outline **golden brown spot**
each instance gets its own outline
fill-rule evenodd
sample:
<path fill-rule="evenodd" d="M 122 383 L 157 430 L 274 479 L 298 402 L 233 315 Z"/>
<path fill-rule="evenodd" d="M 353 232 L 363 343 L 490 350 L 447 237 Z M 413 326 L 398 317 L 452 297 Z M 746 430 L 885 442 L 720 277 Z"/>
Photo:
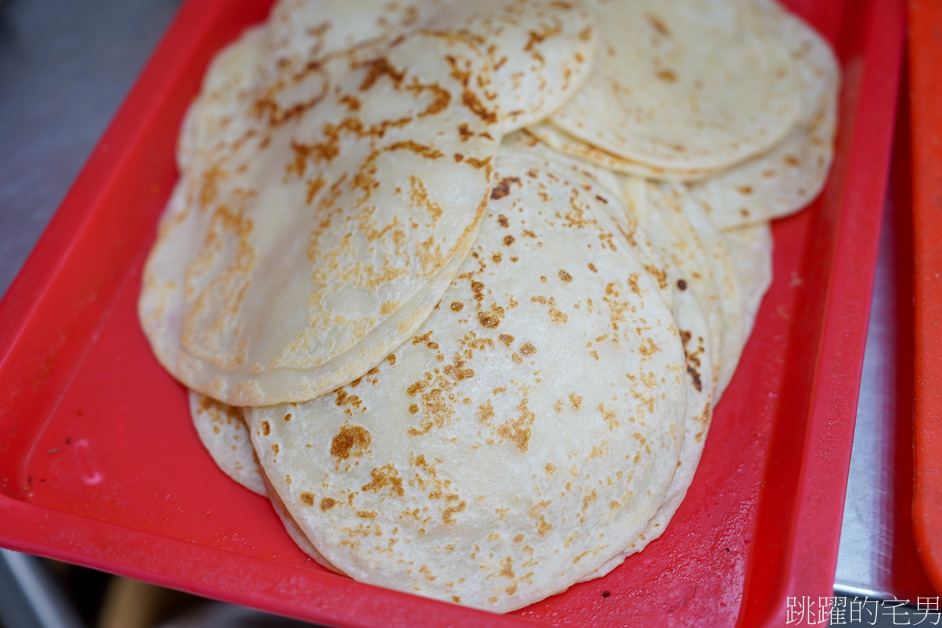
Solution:
<path fill-rule="evenodd" d="M 293 417 L 294 416 L 290 413 L 289 413 L 284 416 L 284 420 L 286 421 L 290 421 Z"/>
<path fill-rule="evenodd" d="M 698 392 L 702 391 L 702 385 L 700 373 L 692 366 L 688 363 L 686 367 L 687 372 L 691 377 L 694 386 Z"/>
<path fill-rule="evenodd" d="M 311 493 L 307 492 L 302 492 L 300 495 L 300 499 L 303 504 L 308 506 L 312 506 L 314 502 L 314 497 Z"/>
<path fill-rule="evenodd" d="M 362 65 L 368 66 L 367 75 L 364 79 L 359 88 L 360 92 L 370 89 L 381 76 L 388 76 L 397 87 L 405 77 L 405 72 L 396 70 L 385 57 L 380 57 L 366 62 Z"/>
<path fill-rule="evenodd" d="M 506 334 L 501 334 L 497 337 L 499 341 L 509 348 L 514 340 L 514 336 Z"/>
<path fill-rule="evenodd" d="M 528 341 L 520 349 L 520 353 L 526 356 L 533 354 L 537 351 L 535 347 L 532 343 Z"/>
<path fill-rule="evenodd" d="M 798 166 L 800 162 L 799 161 L 795 156 L 791 155 L 787 155 L 784 159 L 785 163 L 791 166 Z"/>
<path fill-rule="evenodd" d="M 464 360 L 456 359 L 453 364 L 446 365 L 442 370 L 444 374 L 457 381 L 461 381 L 465 379 L 469 379 L 474 377 L 474 370 L 470 368 L 462 368 L 465 364 Z"/>
<path fill-rule="evenodd" d="M 505 228 L 509 226 L 509 222 L 506 216 L 502 215 L 499 215 L 497 219 L 498 223 L 500 226 Z"/>
<path fill-rule="evenodd" d="M 589 270 L 595 273 L 599 272 L 593 263 L 588 263 L 588 266 Z"/>
<path fill-rule="evenodd" d="M 483 103 L 479 100 L 477 95 L 469 90 L 465 90 L 462 95 L 462 103 L 473 113 L 479 117 L 485 122 L 489 124 L 495 124 L 498 120 L 496 111 L 488 110 Z"/>
<path fill-rule="evenodd" d="M 684 279 L 679 279 L 676 284 L 678 289 L 682 291 L 686 290 L 687 286 L 687 284 Z"/>
<path fill-rule="evenodd" d="M 514 573 L 512 567 L 512 557 L 507 557 L 501 562 L 502 570 L 498 575 L 512 579 L 514 578 Z"/>
<path fill-rule="evenodd" d="M 359 456 L 366 452 L 370 444 L 371 440 L 370 434 L 365 428 L 358 426 L 344 425 L 332 440 L 331 445 L 330 454 L 340 459 L 345 459 L 352 455 Z"/>
<path fill-rule="evenodd" d="M 490 400 L 487 400 L 485 403 L 479 406 L 479 419 L 481 423 L 487 423 L 494 417 L 495 413 L 492 405 Z"/>
<path fill-rule="evenodd" d="M 670 31 L 661 19 L 657 16 L 651 13 L 646 13 L 645 17 L 652 28 L 660 35 L 664 37 L 670 37 Z"/>
<path fill-rule="evenodd" d="M 669 285 L 667 278 L 667 274 L 664 270 L 653 265 L 648 264 L 643 267 L 647 270 L 650 274 L 656 278 L 661 289 L 666 289 Z"/>
<path fill-rule="evenodd" d="M 411 404 L 408 409 L 411 415 L 412 414 L 416 414 L 418 413 L 419 409 L 417 404 Z"/>
<path fill-rule="evenodd" d="M 485 168 L 490 173 L 490 165 L 491 157 L 480 159 L 475 158 L 471 157 L 466 158 L 467 163 L 473 167 L 478 169 Z"/>
<path fill-rule="evenodd" d="M 499 426 L 497 430 L 498 435 L 511 441 L 516 445 L 521 452 L 526 452 L 528 449 L 528 444 L 531 433 L 530 427 L 532 426 L 535 419 L 535 415 L 528 407 L 528 399 L 524 398 L 517 407 L 520 414 Z"/>
<path fill-rule="evenodd" d="M 357 395 L 351 395 L 342 389 L 337 389 L 335 403 L 338 407 L 342 407 L 348 405 L 356 408 L 360 407 L 362 402 Z M 367 374 L 374 374 L 379 371 L 372 372 Z"/>
<path fill-rule="evenodd" d="M 347 94 L 340 98 L 340 103 L 344 104 L 351 111 L 358 111 L 361 107 L 361 103 L 359 99 L 352 95 Z"/>
<path fill-rule="evenodd" d="M 464 510 L 466 506 L 466 502 L 462 500 L 459 504 L 445 508 L 442 515 L 443 523 L 446 525 L 451 525 L 455 524 L 454 515 Z"/>
<path fill-rule="evenodd" d="M 617 420 L 615 411 L 614 409 L 606 408 L 603 403 L 600 403 L 598 407 L 603 419 L 610 430 L 614 430 L 620 424 Z"/>
<path fill-rule="evenodd" d="M 520 184 L 520 179 L 517 177 L 505 177 L 492 189 L 490 197 L 493 200 L 498 200 L 506 196 L 510 193 L 510 186 L 514 183 Z M 504 218 L 505 222 L 506 218 Z"/>
<path fill-rule="evenodd" d="M 531 298 L 531 302 L 535 302 L 544 305 L 548 305 L 548 314 L 549 312 L 551 322 L 562 324 L 568 322 L 568 316 L 564 313 L 555 307 L 555 300 L 553 297 L 547 298 L 543 296 L 536 296 Z"/>
<path fill-rule="evenodd" d="M 504 245 L 510 246 L 514 243 L 515 239 L 512 235 L 508 235 L 503 238 L 503 241 Z"/>
<path fill-rule="evenodd" d="M 451 98 L 451 94 L 443 88 L 435 84 L 416 84 L 410 85 L 407 89 L 415 93 L 420 93 L 426 90 L 431 90 L 434 94 L 432 101 L 429 105 L 423 112 L 419 113 L 419 117 L 423 117 L 436 114 L 444 110 L 450 102 Z"/>
<path fill-rule="evenodd" d="M 451 303 L 450 308 L 452 311 L 459 312 L 464 308 L 464 304 L 460 301 L 456 301 Z"/>
<path fill-rule="evenodd" d="M 389 463 L 381 467 L 371 469 L 372 481 L 361 487 L 361 490 L 379 492 L 382 488 L 387 487 L 395 494 L 400 497 L 404 496 L 404 491 L 402 487 L 402 480 L 393 464 Z"/>
<path fill-rule="evenodd" d="M 577 411 L 580 407 L 583 399 L 583 397 L 575 394 L 576 393 L 571 393 L 569 397 L 572 409 Z"/>
<path fill-rule="evenodd" d="M 672 83 L 676 82 L 677 78 L 675 74 L 670 70 L 666 69 L 658 70 L 657 78 L 663 81 Z"/>
<path fill-rule="evenodd" d="M 572 281 L 572 276 L 566 271 L 562 269 L 561 269 L 558 274 L 560 278 L 563 282 L 568 282 Z"/>
<path fill-rule="evenodd" d="M 504 309 L 492 303 L 489 312 L 479 311 L 477 315 L 478 322 L 484 327 L 493 329 L 498 327 L 504 315 Z"/>
<path fill-rule="evenodd" d="M 218 180 L 223 177 L 222 172 L 217 164 L 203 173 L 200 187 L 199 188 L 199 206 L 204 208 L 209 206 L 216 198 L 218 193 Z"/>
<path fill-rule="evenodd" d="M 267 420 L 263 421 L 262 421 L 261 425 L 262 433 L 266 436 L 270 435 L 270 426 L 269 422 Z"/>
<path fill-rule="evenodd" d="M 639 347 L 639 351 L 644 357 L 649 357 L 657 353 L 660 350 L 650 337 L 644 339 Z"/>

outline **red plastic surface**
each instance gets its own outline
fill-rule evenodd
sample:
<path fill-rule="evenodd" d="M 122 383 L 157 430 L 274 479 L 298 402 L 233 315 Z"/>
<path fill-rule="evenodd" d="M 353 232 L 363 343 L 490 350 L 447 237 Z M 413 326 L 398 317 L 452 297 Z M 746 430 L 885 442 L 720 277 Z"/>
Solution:
<path fill-rule="evenodd" d="M 155 234 L 155 224 L 175 180 L 174 145 L 180 120 L 211 55 L 246 25 L 264 18 L 268 0 L 189 0 L 184 7 L 0 307 L 0 545 L 78 563 L 201 594 L 327 624 L 358 626 L 528 625 L 784 625 L 787 596 L 831 596 L 894 115 L 904 17 L 903 0 L 793 0 L 787 3 L 835 44 L 844 72 L 837 157 L 827 188 L 809 210 L 775 224 L 775 277 L 739 370 L 717 411 L 699 471 L 686 499 L 663 537 L 610 574 L 503 618 L 357 583 L 322 570 L 294 546 L 266 502 L 224 477 L 201 447 L 189 420 L 184 390 L 157 365 L 139 328 L 135 313 L 142 263 Z"/>
<path fill-rule="evenodd" d="M 920 558 L 936 590 L 942 593 L 942 276 L 942 136 L 942 110 L 939 106 L 939 98 L 942 93 L 942 4 L 931 0 L 909 0 L 909 69 L 911 108 L 913 176 L 914 324 L 914 452 L 915 474 L 913 509 L 913 527 Z"/>

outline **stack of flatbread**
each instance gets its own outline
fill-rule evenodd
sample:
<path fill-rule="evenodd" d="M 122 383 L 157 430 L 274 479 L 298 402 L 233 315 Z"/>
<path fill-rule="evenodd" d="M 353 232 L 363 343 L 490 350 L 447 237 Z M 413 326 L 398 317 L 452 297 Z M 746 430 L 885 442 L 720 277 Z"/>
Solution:
<path fill-rule="evenodd" d="M 182 128 L 177 157 L 181 172 L 145 270 L 139 308 L 142 325 L 160 362 L 189 389 L 195 429 L 220 468 L 246 487 L 269 498 L 296 543 L 321 565 L 359 580 L 499 612 L 513 610 L 608 572 L 662 533 L 692 482 L 716 403 L 730 382 L 772 275 L 769 221 L 801 209 L 821 190 L 831 162 L 839 75 L 834 56 L 820 36 L 771 0 L 594 0 L 586 3 L 543 0 L 405 0 L 383 6 L 363 0 L 280 0 L 266 23 L 249 30 L 214 59 Z"/>

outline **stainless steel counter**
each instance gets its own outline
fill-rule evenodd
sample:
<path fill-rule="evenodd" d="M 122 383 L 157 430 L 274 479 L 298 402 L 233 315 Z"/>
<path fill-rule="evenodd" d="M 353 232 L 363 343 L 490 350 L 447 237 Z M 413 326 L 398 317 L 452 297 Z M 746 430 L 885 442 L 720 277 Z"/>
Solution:
<path fill-rule="evenodd" d="M 0 162 L 0 295 L 4 294 L 173 16 L 182 0 L 13 0 L 0 7 Z M 835 585 L 838 592 L 915 601 L 916 597 L 932 595 L 914 557 L 905 492 L 911 479 L 910 383 L 906 363 L 907 322 L 906 265 L 906 222 L 909 208 L 896 206 L 904 194 L 888 205 L 871 318 L 854 450 Z M 905 186 L 904 172 L 895 183 Z M 897 154 L 906 156 L 904 145 Z"/>
<path fill-rule="evenodd" d="M 0 168 L 0 295 L 4 294 L 86 160 L 178 8 L 180 0 L 13 0 L 0 6 Z"/>

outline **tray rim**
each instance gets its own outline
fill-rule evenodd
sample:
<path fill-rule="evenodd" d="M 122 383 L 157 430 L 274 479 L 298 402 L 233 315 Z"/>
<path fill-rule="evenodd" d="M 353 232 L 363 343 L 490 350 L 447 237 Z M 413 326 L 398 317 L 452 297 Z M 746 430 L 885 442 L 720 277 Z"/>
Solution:
<path fill-rule="evenodd" d="M 860 274 L 860 260 L 839 255 L 857 238 L 870 238 L 875 261 L 881 211 L 858 212 L 871 220 L 848 221 L 848 212 L 863 198 L 883 198 L 895 115 L 876 115 L 895 110 L 895 87 L 899 79 L 904 18 L 902 0 L 871 0 L 862 57 L 865 61 L 858 100 L 891 101 L 888 109 L 870 106 L 858 114 L 849 132 L 854 140 L 864 132 L 886 136 L 886 154 L 868 160 L 850 150 L 848 169 L 869 193 L 847 192 L 842 200 L 828 300 L 825 305 L 808 428 L 805 435 L 796 511 L 779 591 L 774 595 L 775 605 L 760 611 L 755 605 L 767 606 L 760 600 L 744 599 L 740 615 L 765 616 L 764 625 L 779 625 L 789 592 L 828 591 L 832 588 L 864 347 L 861 338 L 865 340 L 875 263 Z M 214 0 L 186 0 L 61 205 L 0 304 L 0 369 L 15 349 L 19 339 L 26 331 L 31 315 L 46 296 L 49 285 L 69 255 L 69 245 L 88 219 L 85 206 L 116 178 L 112 164 L 134 146 L 134 130 L 157 112 L 159 101 L 148 96 L 156 84 L 162 90 L 187 63 L 188 49 L 176 43 L 195 39 L 197 17 L 224 6 Z M 268 610 L 283 614 L 296 614 L 288 599 L 259 598 L 255 587 L 223 588 L 159 573 L 141 566 L 155 563 L 136 553 L 118 560 L 85 550 L 107 548 L 106 538 L 121 533 L 141 538 L 149 548 L 162 548 L 176 556 L 185 554 L 191 567 L 205 566 L 207 573 L 223 551 L 37 506 L 0 494 L 0 509 L 7 529 L 19 528 L 19 535 L 0 530 L 0 544 L 9 548 L 50 557 Z M 371 586 L 372 596 L 387 602 L 374 617 L 360 607 L 355 617 L 332 612 L 306 615 L 311 619 L 349 625 L 373 625 L 374 621 L 389 622 L 391 609 L 423 612 L 422 617 L 408 616 L 413 625 L 439 625 L 483 612 Z M 51 526 L 69 526 L 77 536 L 85 535 L 90 544 L 78 547 L 58 536 L 53 540 L 43 532 Z M 525 618 L 484 613 L 479 616 L 496 625 L 530 625 L 536 623 Z M 365 598 L 357 591 L 334 600 L 362 604 Z M 323 582 L 322 574 L 300 570 L 312 585 Z M 856 281 L 835 284 L 842 272 Z M 269 570 L 260 566 L 256 573 L 262 575 Z M 258 559 L 241 557 L 262 564 Z"/>

